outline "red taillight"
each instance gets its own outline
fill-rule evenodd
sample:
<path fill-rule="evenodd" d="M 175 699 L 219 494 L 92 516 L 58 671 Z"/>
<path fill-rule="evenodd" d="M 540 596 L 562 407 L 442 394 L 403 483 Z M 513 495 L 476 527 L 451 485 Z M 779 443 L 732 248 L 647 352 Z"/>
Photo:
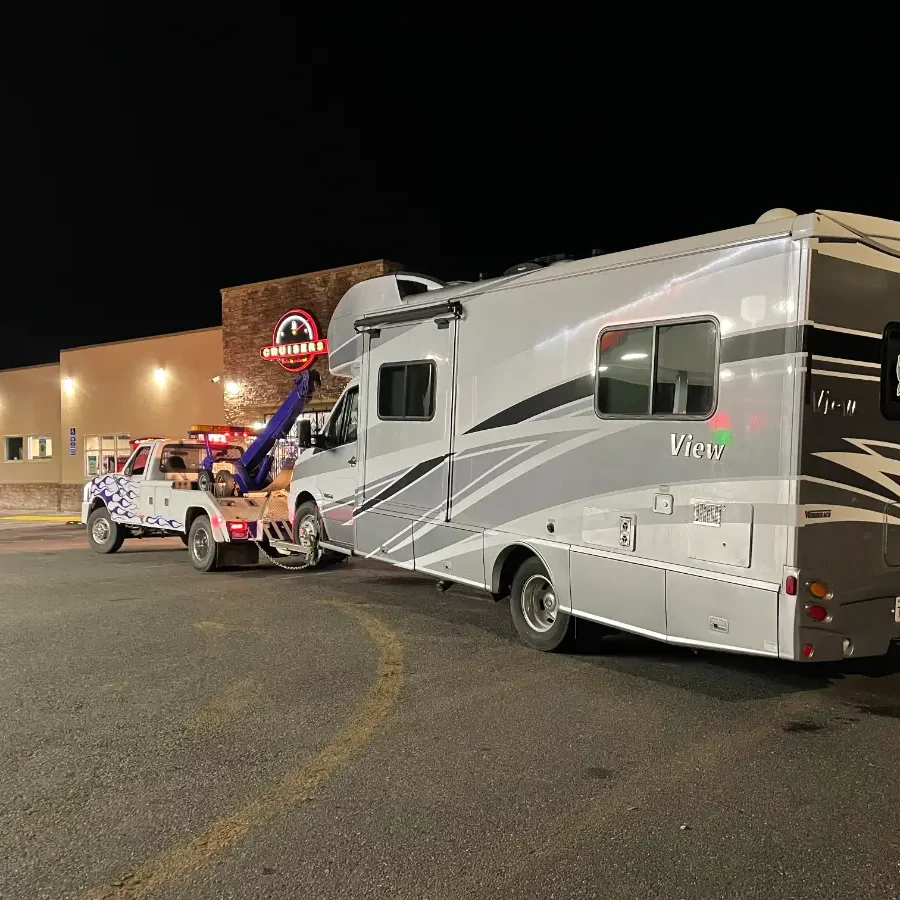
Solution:
<path fill-rule="evenodd" d="M 789 575 L 785 580 L 785 591 L 790 596 L 796 596 L 797 593 L 798 583 L 797 577 L 793 575 Z"/>
<path fill-rule="evenodd" d="M 227 524 L 228 531 L 232 539 L 247 539 L 249 535 L 249 531 L 248 524 L 243 521 L 228 521 Z"/>
<path fill-rule="evenodd" d="M 828 617 L 828 611 L 824 606 L 817 604 L 811 604 L 806 607 L 807 614 L 816 622 L 824 622 Z"/>
<path fill-rule="evenodd" d="M 805 644 L 802 649 L 802 653 L 803 657 L 808 659 L 814 656 L 814 648 L 812 644 Z"/>

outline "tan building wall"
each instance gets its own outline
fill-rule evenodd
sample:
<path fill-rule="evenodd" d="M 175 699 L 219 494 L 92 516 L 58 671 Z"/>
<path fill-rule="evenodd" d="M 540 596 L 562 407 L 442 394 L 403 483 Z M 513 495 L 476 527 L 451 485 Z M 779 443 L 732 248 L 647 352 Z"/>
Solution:
<path fill-rule="evenodd" d="M 356 282 L 403 269 L 401 265 L 383 259 L 374 261 L 221 290 L 223 326 L 150 338 L 62 350 L 59 364 L 0 371 L 0 509 L 79 509 L 83 484 L 96 473 L 115 470 L 130 450 L 130 439 L 154 436 L 182 436 L 193 423 L 237 423 L 249 425 L 275 411 L 291 389 L 294 377 L 275 362 L 260 358 L 260 347 L 270 344 L 277 321 L 291 309 L 304 309 L 314 317 L 323 338 L 338 300 Z M 322 380 L 311 410 L 330 410 L 346 381 L 329 374 L 325 356 L 313 363 Z M 48 459 L 29 460 L 28 437 L 48 437 L 53 451 Z M 23 437 L 22 461 L 5 462 L 6 436 Z"/>
<path fill-rule="evenodd" d="M 65 445 L 60 474 L 64 492 L 72 493 L 72 485 L 79 491 L 88 478 L 86 442 L 127 434 L 131 439 L 152 436 L 182 436 L 193 423 L 217 424 L 223 418 L 222 328 L 211 328 L 138 340 L 65 350 L 60 354 L 61 404 L 60 428 Z M 110 446 L 98 447 L 101 465 L 120 454 Z M 69 455 L 70 431 L 75 430 L 76 455 Z"/>
<path fill-rule="evenodd" d="M 0 509 L 57 509 L 60 466 L 63 448 L 60 438 L 59 400 L 60 388 L 60 367 L 56 364 L 0 371 L 0 474 Z M 28 437 L 50 437 L 50 458 L 28 460 Z M 22 461 L 7 461 L 7 436 L 23 438 Z M 48 445 L 44 443 L 44 453 L 48 452 Z M 34 446 L 34 454 L 40 451 Z"/>

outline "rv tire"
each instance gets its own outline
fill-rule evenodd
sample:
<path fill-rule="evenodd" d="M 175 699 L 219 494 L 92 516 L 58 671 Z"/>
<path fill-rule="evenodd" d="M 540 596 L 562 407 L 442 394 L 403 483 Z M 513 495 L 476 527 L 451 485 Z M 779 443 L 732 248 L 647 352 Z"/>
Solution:
<path fill-rule="evenodd" d="M 300 543 L 300 527 L 305 522 L 314 524 L 319 540 L 326 539 L 323 521 L 317 504 L 312 500 L 307 500 L 298 504 L 295 514 L 292 532 L 294 543 Z M 323 566 L 343 559 L 343 554 L 322 548 L 318 560 L 311 565 L 315 566 Z"/>
<path fill-rule="evenodd" d="M 546 568 L 538 558 L 531 556 L 521 564 L 512 581 L 510 596 L 510 609 L 513 623 L 519 636 L 527 645 L 545 652 L 562 650 L 574 632 L 574 619 L 566 613 L 559 611 L 556 592 Z"/>

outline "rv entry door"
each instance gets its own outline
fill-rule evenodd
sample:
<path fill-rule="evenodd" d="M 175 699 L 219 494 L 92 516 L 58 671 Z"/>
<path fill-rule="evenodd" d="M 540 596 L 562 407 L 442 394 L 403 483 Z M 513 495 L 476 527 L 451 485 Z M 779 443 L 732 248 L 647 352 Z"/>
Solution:
<path fill-rule="evenodd" d="M 356 522 L 357 551 L 378 554 L 397 562 L 413 564 L 409 520 L 429 519 L 442 521 L 446 519 L 449 481 L 453 403 L 454 359 L 457 321 L 452 317 L 435 320 L 430 317 L 423 321 L 383 327 L 368 337 L 365 415 L 366 420 L 364 460 Z M 390 548 L 402 545 L 394 554 Z"/>

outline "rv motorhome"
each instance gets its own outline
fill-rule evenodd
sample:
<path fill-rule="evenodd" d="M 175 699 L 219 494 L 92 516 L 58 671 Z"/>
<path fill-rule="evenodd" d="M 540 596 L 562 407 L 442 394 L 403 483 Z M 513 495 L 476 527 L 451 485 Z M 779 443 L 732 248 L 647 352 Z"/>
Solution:
<path fill-rule="evenodd" d="M 352 286 L 336 307 L 328 332 L 331 372 L 352 377 L 321 435 L 312 436 L 294 468 L 289 501 L 295 535 L 315 530 L 323 556 L 354 553 L 509 598 L 513 623 L 526 644 L 548 651 L 562 646 L 579 618 L 675 644 L 804 661 L 883 655 L 900 631 L 900 223 L 824 210 L 802 216 L 778 209 L 750 226 L 631 251 L 544 266 L 488 281 L 451 286 L 413 274 L 387 275 Z"/>

